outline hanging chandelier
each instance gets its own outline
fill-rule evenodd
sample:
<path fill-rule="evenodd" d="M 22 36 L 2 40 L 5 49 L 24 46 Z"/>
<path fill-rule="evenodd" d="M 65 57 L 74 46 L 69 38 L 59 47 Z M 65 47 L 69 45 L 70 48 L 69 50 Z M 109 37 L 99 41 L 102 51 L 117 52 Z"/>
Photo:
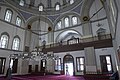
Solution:
<path fill-rule="evenodd" d="M 28 59 L 37 60 L 35 61 L 39 60 L 43 60 L 43 59 L 47 60 L 51 59 L 55 60 L 59 58 L 60 57 L 53 54 L 55 53 L 51 52 L 45 53 L 41 51 L 35 50 L 36 51 L 28 52 L 24 52 L 16 54 L 12 54 L 8 57 L 12 59 L 21 59 L 19 58 L 23 59 L 27 59 L 30 60 Z"/>

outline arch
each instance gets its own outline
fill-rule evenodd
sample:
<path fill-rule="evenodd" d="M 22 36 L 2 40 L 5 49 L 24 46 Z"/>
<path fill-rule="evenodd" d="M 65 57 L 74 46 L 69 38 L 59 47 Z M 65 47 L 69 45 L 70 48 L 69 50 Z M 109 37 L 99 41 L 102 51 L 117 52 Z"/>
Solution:
<path fill-rule="evenodd" d="M 84 0 L 84 1 L 81 12 L 81 21 L 83 21 L 83 17 L 85 16 L 89 17 L 89 12 L 92 5 L 94 1 L 95 0 Z M 86 5 L 87 5 L 87 6 L 86 7 Z"/>
<path fill-rule="evenodd" d="M 10 38 L 9 34 L 7 32 L 3 32 L 3 34 L 2 32 L 0 38 L 2 35 L 6 35 Z"/>
<path fill-rule="evenodd" d="M 22 20 L 25 25 L 25 18 L 24 17 L 17 8 L 11 6 L 6 4 L 2 4 L 3 8 L 5 5 L 6 9 L 9 9 L 13 11 L 11 12 L 15 12 L 19 15 L 16 16 L 19 16 Z"/>
<path fill-rule="evenodd" d="M 25 25 L 26 25 L 27 28 L 27 25 L 32 25 L 32 23 L 40 19 L 40 20 L 49 24 L 49 26 L 53 28 L 53 24 L 51 20 L 46 17 L 40 16 L 34 16 L 32 17 L 27 21 Z"/>
<path fill-rule="evenodd" d="M 59 42 L 71 35 L 72 36 L 73 35 L 77 35 L 81 37 L 82 36 L 78 31 L 72 29 L 64 31 L 59 34 L 58 35 L 55 39 L 56 42 Z"/>
<path fill-rule="evenodd" d="M 16 36 L 15 35 L 13 39 L 16 38 L 17 38 L 21 41 L 20 37 L 17 35 Z"/>
<path fill-rule="evenodd" d="M 74 71 L 75 72 L 75 66 L 74 66 L 74 57 L 71 54 L 68 53 L 63 57 L 63 70 L 65 74 L 67 73 L 67 69 L 66 68 L 68 68 L 68 70 L 69 70 L 69 67 L 67 63 L 72 63 L 73 64 L 73 75 L 75 75 Z M 70 71 L 71 71 L 71 70 Z M 69 71 L 68 71 L 69 72 Z M 69 73 L 68 74 L 69 74 Z"/>

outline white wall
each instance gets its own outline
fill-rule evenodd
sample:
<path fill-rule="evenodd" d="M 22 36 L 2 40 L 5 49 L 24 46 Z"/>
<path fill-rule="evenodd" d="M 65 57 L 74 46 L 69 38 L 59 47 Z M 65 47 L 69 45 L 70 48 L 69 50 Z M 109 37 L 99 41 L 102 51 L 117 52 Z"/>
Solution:
<path fill-rule="evenodd" d="M 0 75 L 0 76 L 5 75 L 7 70 L 9 66 L 9 58 L 10 54 L 18 54 L 22 52 L 11 51 L 9 50 L 4 50 L 0 49 L 0 57 L 2 57 L 6 58 L 5 68 L 4 72 L 5 73 Z M 21 74 L 21 69 L 21 68 L 25 68 L 23 67 L 21 67 L 21 60 L 19 58 L 18 61 L 17 73 L 14 73 L 17 74 Z M 22 75 L 23 74 L 25 73 L 22 73 Z M 27 73 L 27 70 L 26 71 Z M 14 74 L 13 74 L 13 75 L 14 75 Z"/>
<path fill-rule="evenodd" d="M 74 71 L 75 69 L 75 74 L 78 75 L 79 74 L 83 74 L 81 73 L 76 71 L 76 57 L 84 57 L 85 55 L 83 50 L 81 51 L 73 51 L 67 52 L 55 53 L 55 55 L 59 56 L 61 59 L 61 63 L 63 63 L 63 59 L 65 55 L 69 54 L 73 56 L 74 60 L 74 69 L 75 67 Z"/>
<path fill-rule="evenodd" d="M 3 75 L 5 75 L 7 70 L 9 66 L 9 58 L 10 54 L 14 54 L 18 53 L 18 54 L 22 52 L 18 52 L 20 51 L 24 51 L 24 47 L 25 37 L 25 30 L 23 29 L 24 25 L 24 20 L 22 20 L 22 23 L 20 27 L 23 27 L 21 28 L 20 28 L 15 25 L 16 19 L 17 15 L 18 16 L 22 19 L 22 16 L 19 15 L 18 12 L 13 9 L 9 7 L 9 8 L 5 6 L 1 6 L 0 4 L 1 8 L 0 13 L 0 36 L 3 32 L 7 32 L 8 33 L 10 38 L 9 37 L 8 47 L 9 48 L 5 49 L 0 48 L 0 57 L 5 57 L 6 59 L 5 67 L 5 71 Z M 12 46 L 13 38 L 17 35 L 18 35 L 20 39 L 20 45 L 19 51 L 13 51 L 11 48 L 12 48 Z M 8 22 L 4 21 L 5 12 L 7 8 L 12 10 L 13 12 L 13 14 L 11 22 Z M 23 68 L 25 67 L 21 67 L 22 62 L 19 58 L 18 63 L 18 69 L 16 74 L 21 74 L 21 72 L 22 68 Z M 27 73 L 27 70 L 26 71 Z"/>
<path fill-rule="evenodd" d="M 4 20 L 6 11 L 6 9 L 8 9 L 12 10 L 13 13 L 11 22 L 10 23 L 10 24 L 14 24 L 15 26 L 17 16 L 21 18 L 22 20 L 21 26 L 20 27 L 24 28 L 25 27 L 24 24 L 25 20 L 24 22 L 23 16 L 19 15 L 20 14 L 19 11 L 16 10 L 12 8 L 4 6 L 1 6 L 0 15 L 0 19 L 3 20 Z"/>
<path fill-rule="evenodd" d="M 111 48 L 107 48 L 95 49 L 96 57 L 97 65 L 97 69 L 101 71 L 100 56 L 103 55 L 111 55 L 112 62 L 113 70 L 115 71 L 116 70 L 115 61 L 114 55 L 114 51 L 113 47 L 109 47 Z"/>
<path fill-rule="evenodd" d="M 7 32 L 8 33 L 10 37 L 8 47 L 8 49 L 11 49 L 12 45 L 12 43 L 14 36 L 18 35 L 20 38 L 20 49 L 19 50 L 23 51 L 24 45 L 24 41 L 25 35 L 24 37 L 25 33 L 25 30 L 21 29 L 7 23 L 0 21 L 0 34 L 4 32 Z"/>

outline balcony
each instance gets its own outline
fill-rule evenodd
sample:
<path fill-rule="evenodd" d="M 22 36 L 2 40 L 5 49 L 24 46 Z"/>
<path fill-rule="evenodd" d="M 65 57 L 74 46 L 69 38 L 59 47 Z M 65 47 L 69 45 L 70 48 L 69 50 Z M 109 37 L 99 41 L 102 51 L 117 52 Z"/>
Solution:
<path fill-rule="evenodd" d="M 89 37 L 85 38 L 85 37 L 80 39 L 78 38 L 71 39 L 67 41 L 58 43 L 54 43 L 49 45 L 46 45 L 44 49 L 43 47 L 43 52 L 51 52 L 52 51 L 56 53 L 59 52 L 75 51 L 78 50 L 84 50 L 85 47 L 94 47 L 95 49 L 100 48 L 113 47 L 112 43 L 112 39 L 110 34 L 106 34 L 104 35 Z"/>

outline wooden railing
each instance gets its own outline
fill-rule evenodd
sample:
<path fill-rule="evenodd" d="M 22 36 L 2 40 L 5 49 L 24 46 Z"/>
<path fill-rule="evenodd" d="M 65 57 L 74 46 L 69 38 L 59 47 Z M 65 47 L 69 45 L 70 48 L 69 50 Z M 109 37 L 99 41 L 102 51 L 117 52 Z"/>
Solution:
<path fill-rule="evenodd" d="M 81 43 L 84 43 L 96 41 L 108 39 L 111 39 L 111 35 L 110 34 L 106 34 L 104 35 L 96 36 L 84 38 L 79 38 L 81 39 L 77 38 L 71 39 L 67 41 L 56 43 L 50 44 L 45 46 L 45 48 L 57 47 L 58 46 L 69 45 Z"/>

